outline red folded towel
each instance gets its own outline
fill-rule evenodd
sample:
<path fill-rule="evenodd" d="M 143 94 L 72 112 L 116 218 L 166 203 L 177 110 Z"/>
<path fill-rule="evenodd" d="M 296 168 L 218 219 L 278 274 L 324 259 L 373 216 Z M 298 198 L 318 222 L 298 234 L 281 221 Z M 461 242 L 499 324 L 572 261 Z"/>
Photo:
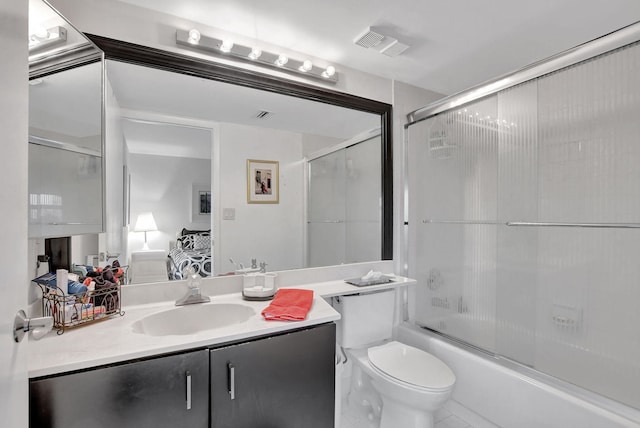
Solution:
<path fill-rule="evenodd" d="M 267 320 L 276 320 L 299 321 L 305 319 L 313 303 L 313 291 L 309 290 L 285 288 L 278 290 L 270 305 L 262 311 L 262 316 Z"/>

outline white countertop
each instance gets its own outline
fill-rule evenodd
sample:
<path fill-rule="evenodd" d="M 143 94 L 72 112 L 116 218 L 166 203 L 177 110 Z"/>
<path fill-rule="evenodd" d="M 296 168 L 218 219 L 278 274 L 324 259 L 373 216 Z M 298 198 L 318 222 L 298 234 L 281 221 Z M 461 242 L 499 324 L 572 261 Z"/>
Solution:
<path fill-rule="evenodd" d="M 186 335 L 151 336 L 134 332 L 133 323 L 151 314 L 175 308 L 174 301 L 123 307 L 124 315 L 65 331 L 61 336 L 54 331 L 39 340 L 29 339 L 29 377 L 34 378 L 88 368 L 167 353 L 210 346 L 267 335 L 338 320 L 340 316 L 324 298 L 334 296 L 367 292 L 416 284 L 415 280 L 397 277 L 395 281 L 387 284 L 363 287 L 350 285 L 341 280 L 307 284 L 292 288 L 310 289 L 314 291 L 314 301 L 305 321 L 265 321 L 260 313 L 271 301 L 256 302 L 243 300 L 239 292 L 211 297 L 211 304 L 230 303 L 242 304 L 252 308 L 255 313 L 246 321 L 228 326 L 210 329 Z"/>

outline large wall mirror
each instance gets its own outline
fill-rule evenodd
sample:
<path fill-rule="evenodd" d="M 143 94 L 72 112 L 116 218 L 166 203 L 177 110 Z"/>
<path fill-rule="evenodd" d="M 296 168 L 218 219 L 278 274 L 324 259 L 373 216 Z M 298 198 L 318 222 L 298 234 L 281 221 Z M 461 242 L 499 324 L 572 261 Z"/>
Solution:
<path fill-rule="evenodd" d="M 118 167 L 112 168 L 108 159 L 107 174 L 123 171 L 123 221 L 126 227 L 122 240 L 132 264 L 132 282 L 137 282 L 134 264 L 137 259 L 168 258 L 170 279 L 182 279 L 184 267 L 191 265 L 204 274 L 223 275 L 258 268 L 263 261 L 269 270 L 284 270 L 391 258 L 391 202 L 390 185 L 391 176 L 390 105 L 215 66 L 192 58 L 94 36 L 88 36 L 105 52 L 107 84 L 107 160 L 111 151 Z M 154 219 L 147 231 L 138 223 L 150 215 Z"/>
<path fill-rule="evenodd" d="M 104 185 L 104 224 L 98 241 L 107 258 L 96 263 L 108 263 L 110 254 L 129 266 L 131 283 L 183 278 L 185 267 L 192 266 L 203 275 L 235 274 L 256 268 L 264 261 L 268 270 L 284 270 L 392 258 L 392 198 L 391 105 L 214 64 L 203 60 L 88 34 L 88 38 L 104 53 L 104 61 L 93 65 L 104 73 L 103 104 L 104 145 L 101 150 Z M 89 93 L 78 84 L 67 93 L 81 96 Z M 77 67 L 68 67 L 56 74 L 70 77 Z M 88 247 L 79 261 L 99 251 Z"/>

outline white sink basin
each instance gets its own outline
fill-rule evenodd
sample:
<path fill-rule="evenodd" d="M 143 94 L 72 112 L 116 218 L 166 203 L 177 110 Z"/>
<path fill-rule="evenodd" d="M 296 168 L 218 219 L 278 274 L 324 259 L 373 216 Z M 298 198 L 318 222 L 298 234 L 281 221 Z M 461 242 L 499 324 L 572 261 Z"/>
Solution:
<path fill-rule="evenodd" d="M 257 313 L 250 307 L 232 303 L 216 303 L 212 304 L 196 304 L 183 306 L 150 315 L 134 323 L 133 332 L 154 336 L 181 335 L 193 334 L 202 331 L 224 327 L 244 322 Z"/>

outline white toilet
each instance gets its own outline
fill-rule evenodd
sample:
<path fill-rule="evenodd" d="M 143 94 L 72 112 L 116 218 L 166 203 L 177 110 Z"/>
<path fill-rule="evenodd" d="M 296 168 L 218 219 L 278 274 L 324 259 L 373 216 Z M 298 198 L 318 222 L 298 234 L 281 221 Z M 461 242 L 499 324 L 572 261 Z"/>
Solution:
<path fill-rule="evenodd" d="M 442 406 L 450 396 L 455 382 L 455 376 L 449 367 L 440 360 L 425 351 L 391 340 L 393 329 L 395 298 L 395 290 L 386 290 L 381 292 L 335 297 L 333 305 L 341 314 L 341 319 L 337 324 L 337 343 L 344 348 L 347 356 L 353 363 L 352 395 L 358 389 L 358 394 L 367 398 L 362 401 L 372 408 L 369 420 L 380 418 L 380 428 L 433 428 L 433 413 Z M 372 385 L 373 389 L 378 393 L 381 401 L 381 409 L 377 409 L 376 399 L 372 397 L 374 391 L 366 391 L 368 385 Z"/>

